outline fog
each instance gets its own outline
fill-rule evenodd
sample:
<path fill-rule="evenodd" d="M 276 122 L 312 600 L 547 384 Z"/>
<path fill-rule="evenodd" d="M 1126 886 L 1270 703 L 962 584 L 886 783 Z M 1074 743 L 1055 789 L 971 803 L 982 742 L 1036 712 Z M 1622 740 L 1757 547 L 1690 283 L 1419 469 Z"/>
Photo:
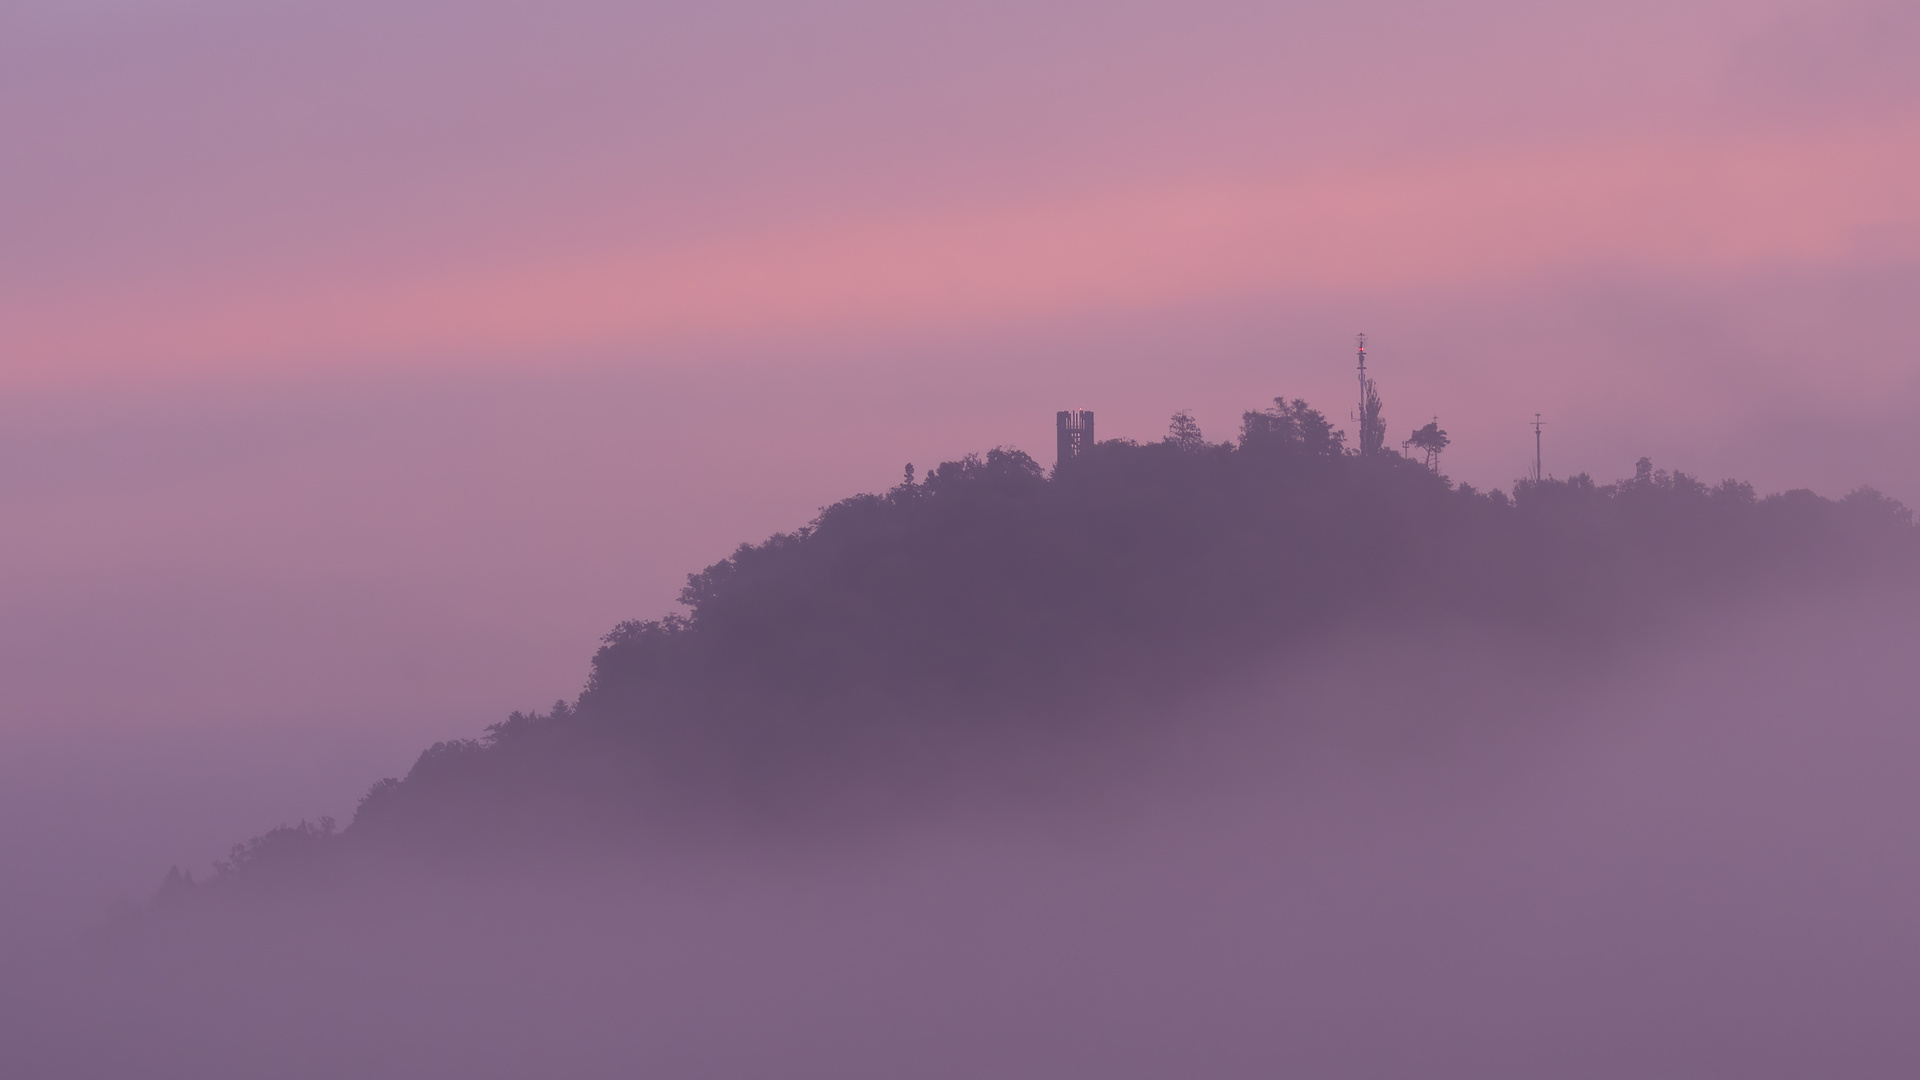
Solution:
<path fill-rule="evenodd" d="M 421 747 L 578 692 L 595 638 L 621 619 L 664 610 L 685 576 L 746 538 L 797 525 L 833 498 L 894 483 L 905 460 L 928 465 L 994 443 L 1024 447 L 1047 459 L 1054 406 L 1098 407 L 1105 436 L 1158 437 L 1172 407 L 1192 407 L 1211 437 L 1228 437 L 1241 407 L 1282 390 L 1340 403 L 1350 394 L 1349 330 L 1363 312 L 1240 309 L 934 342 L 793 357 L 725 356 L 697 368 L 648 373 L 582 363 L 541 374 L 317 379 L 294 386 L 131 388 L 16 396 L 0 404 L 0 674 L 0 862 L 0 945 L 43 939 L 146 892 L 171 863 L 202 870 L 235 839 L 299 817 L 347 816 L 369 779 L 400 772 Z M 1863 430 L 1855 406 L 1809 398 L 1777 410 L 1752 400 L 1740 424 L 1696 430 L 1622 404 L 1549 421 L 1548 472 L 1624 476 L 1642 452 L 1708 477 L 1746 476 L 1766 491 L 1805 484 L 1832 495 L 1863 481 L 1913 503 L 1911 394 L 1889 392 Z M 1459 377 L 1476 341 L 1495 341 L 1512 320 L 1485 308 L 1402 316 L 1373 352 L 1396 433 L 1436 411 L 1457 440 L 1445 468 L 1455 480 L 1502 487 L 1530 466 L 1532 434 L 1486 376 Z M 1646 355 L 1645 368 L 1740 354 L 1737 327 L 1706 303 L 1670 343 L 1629 334 L 1643 310 L 1618 298 L 1614 315 L 1543 301 L 1530 340 L 1555 340 L 1564 357 L 1583 326 L 1615 327 L 1587 346 L 1593 399 L 1652 381 L 1640 366 L 1608 376 L 1609 354 Z M 1724 408 L 1765 380 L 1748 375 L 1725 393 L 1689 383 L 1701 408 Z"/>
<path fill-rule="evenodd" d="M 1577 657 L 1573 645 L 1398 625 L 1347 636 L 1149 721 L 1041 744 L 980 743 L 908 809 L 849 780 L 839 817 L 713 822 L 658 849 L 444 867 L 439 853 L 253 906 L 139 912 L 170 864 L 205 877 L 230 844 L 287 821 L 349 816 L 371 780 L 403 774 L 422 748 L 579 693 L 599 634 L 668 609 L 687 573 L 852 493 L 996 445 L 1048 460 L 1055 409 L 1097 409 L 1103 437 L 1156 442 L 1178 408 L 1216 442 L 1276 393 L 1348 412 L 1354 332 L 1366 330 L 1392 441 L 1432 418 L 1452 434 L 1443 469 L 1454 482 L 1504 490 L 1533 465 L 1533 417 L 1545 415 L 1544 473 L 1611 480 L 1651 466 L 1839 497 L 1860 484 L 1918 503 L 1920 154 L 1914 6 L 1885 0 L 1642 3 L 982 3 L 458 4 L 437 0 L 10 0 L 0 12 L 0 676 L 0 1075 L 1407 1075 L 1912 1074 L 1896 1016 L 1912 1006 L 1911 870 L 1896 836 L 1907 810 L 1910 594 L 1786 601 L 1647 625 L 1628 648 Z"/>
<path fill-rule="evenodd" d="M 1460 1076 L 1907 1076 L 1920 1062 L 1911 1016 L 1920 995 L 1920 857 L 1909 839 L 1916 803 L 1912 595 L 1904 586 L 1871 596 L 1809 597 L 1681 618 L 1604 657 L 1435 632 L 1332 643 L 1157 723 L 1152 733 L 1044 748 L 957 786 L 942 806 L 854 824 L 736 829 L 729 841 L 435 871 L 427 861 L 277 900 L 130 920 L 75 947 L 10 960 L 0 1014 L 12 1073 L 39 1076 Z"/>
<path fill-rule="evenodd" d="M 668 606 L 684 574 L 843 495 L 988 445 L 1022 446 L 1044 460 L 1055 408 L 1098 409 L 1103 434 L 1154 439 L 1177 407 L 1222 439 L 1247 403 L 1298 393 L 1341 416 L 1351 392 L 1351 334 L 1367 330 L 1395 436 L 1435 415 L 1454 436 L 1447 473 L 1482 488 L 1508 485 L 1531 465 L 1530 417 L 1545 413 L 1547 473 L 1623 477 L 1643 453 L 1662 466 L 1838 495 L 1861 482 L 1919 503 L 1916 353 L 1915 18 L 1896 2 L 1635 4 L 1549 10 L 1497 0 L 1444 4 L 881 5 L 869 3 L 670 5 L 167 0 L 14 0 L 0 16 L 0 343 L 0 944 L 43 941 L 146 891 L 170 863 L 203 869 L 231 840 L 300 816 L 347 815 L 368 778 L 398 772 L 420 747 L 576 692 L 597 634 Z"/>

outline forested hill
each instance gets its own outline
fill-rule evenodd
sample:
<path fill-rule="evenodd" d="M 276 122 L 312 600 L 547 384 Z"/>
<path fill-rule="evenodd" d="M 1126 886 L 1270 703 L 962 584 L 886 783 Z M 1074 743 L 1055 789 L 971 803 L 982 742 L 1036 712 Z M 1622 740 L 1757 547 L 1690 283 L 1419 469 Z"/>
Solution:
<path fill-rule="evenodd" d="M 1207 444 L 1187 421 L 1162 443 L 1102 442 L 1049 474 L 1023 452 L 1003 449 L 939 465 L 920 481 L 834 503 L 806 527 L 746 546 L 688 579 L 681 614 L 622 624 L 605 637 L 582 695 L 543 714 L 515 714 L 479 738 L 427 750 L 405 778 L 377 783 L 338 837 L 306 826 L 279 830 L 238 849 L 224 876 L 237 878 L 295 848 L 386 836 L 460 842 L 570 814 L 605 822 L 663 812 L 676 786 L 703 787 L 716 774 L 751 786 L 831 760 L 847 761 L 911 734 L 964 740 L 968 731 L 1090 714 L 1113 702 L 1153 704 L 1287 649 L 1381 626 L 1428 619 L 1587 642 L 1645 623 L 1670 605 L 1909 565 L 1917 548 L 1909 510 L 1865 488 L 1835 501 L 1802 490 L 1759 498 L 1747 483 L 1710 484 L 1642 462 L 1634 478 L 1601 486 L 1584 475 L 1480 493 L 1391 452 L 1358 456 L 1302 401 L 1247 414 L 1236 443 Z"/>

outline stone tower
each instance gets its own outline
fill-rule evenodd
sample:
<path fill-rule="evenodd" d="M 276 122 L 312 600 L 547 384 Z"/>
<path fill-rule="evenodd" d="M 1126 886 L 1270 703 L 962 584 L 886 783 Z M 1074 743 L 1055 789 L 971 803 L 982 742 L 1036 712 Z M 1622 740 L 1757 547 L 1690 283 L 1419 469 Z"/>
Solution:
<path fill-rule="evenodd" d="M 1068 460 L 1083 453 L 1094 444 L 1094 412 L 1087 410 L 1077 411 L 1061 411 L 1057 413 L 1057 449 L 1056 470 Z"/>

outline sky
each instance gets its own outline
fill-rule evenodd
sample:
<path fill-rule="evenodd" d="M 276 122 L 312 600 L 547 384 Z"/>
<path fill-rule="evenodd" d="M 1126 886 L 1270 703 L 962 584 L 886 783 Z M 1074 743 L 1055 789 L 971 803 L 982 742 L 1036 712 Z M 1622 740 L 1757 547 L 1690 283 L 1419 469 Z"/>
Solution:
<path fill-rule="evenodd" d="M 402 770 L 421 745 L 579 691 L 595 640 L 619 620 L 668 611 L 684 575 L 851 492 L 890 486 L 901 470 L 1004 443 L 1050 463 L 1053 412 L 1094 408 L 1102 437 L 1158 438 L 1171 411 L 1190 408 L 1215 440 L 1274 394 L 1305 397 L 1343 419 L 1353 398 L 1352 335 L 1363 331 L 1395 435 L 1436 417 L 1454 440 L 1441 465 L 1456 480 L 1503 487 L 1529 469 L 1538 412 L 1549 474 L 1629 475 L 1635 461 L 1837 495 L 1865 483 L 1919 505 L 1920 76 L 1920 11 L 1905 3 L 1629 0 L 1605 5 L 1189 2 L 459 3 L 431 0 L 11 0 L 0 10 L 0 473 L 0 796 L 22 807 L 0 838 L 51 909 L 79 910 L 286 818 L 347 811 L 368 780 Z M 63 803 L 88 804 L 127 861 L 83 875 L 34 828 Z"/>

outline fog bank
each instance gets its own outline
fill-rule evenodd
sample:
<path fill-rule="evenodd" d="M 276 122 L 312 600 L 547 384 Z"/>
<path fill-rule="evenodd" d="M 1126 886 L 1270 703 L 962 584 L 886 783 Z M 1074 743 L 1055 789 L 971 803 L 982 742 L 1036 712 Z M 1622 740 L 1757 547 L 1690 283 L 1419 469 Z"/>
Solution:
<path fill-rule="evenodd" d="M 126 927 L 79 950 L 11 966 L 0 1006 L 13 1072 L 38 1076 L 1272 1076 L 1907 1076 L 1920 1062 L 1910 1018 L 1920 995 L 1920 859 L 1912 846 L 1916 629 L 1905 591 L 1893 597 L 1779 603 L 1648 635 L 1629 655 L 1551 668 L 1483 643 L 1426 635 L 1298 660 L 1180 720 L 1150 758 L 1089 754 L 1042 799 L 986 795 L 969 809 L 838 840 L 816 836 L 538 874 L 512 865 L 435 880 L 430 870 L 260 909 Z"/>

